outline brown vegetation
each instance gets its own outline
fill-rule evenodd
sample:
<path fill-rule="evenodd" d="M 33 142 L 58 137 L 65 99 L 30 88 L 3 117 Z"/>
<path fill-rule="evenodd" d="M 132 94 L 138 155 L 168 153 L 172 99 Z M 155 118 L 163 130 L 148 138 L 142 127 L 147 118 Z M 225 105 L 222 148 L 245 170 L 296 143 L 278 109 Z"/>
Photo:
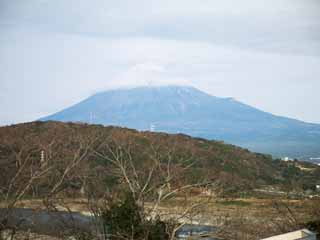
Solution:
<path fill-rule="evenodd" d="M 98 219 L 97 225 L 115 223 L 125 216 L 122 212 L 129 207 L 132 212 L 132 219 L 138 220 L 131 226 L 132 232 L 128 235 L 128 225 L 124 225 L 122 229 L 116 229 L 111 237 L 115 239 L 153 239 L 156 233 L 167 237 L 165 239 L 174 238 L 176 230 L 186 223 L 205 217 L 210 220 L 208 213 L 221 218 L 220 224 L 228 228 L 221 227 L 221 236 L 226 236 L 230 239 L 254 239 L 253 236 L 264 236 L 263 231 L 259 234 L 248 227 L 248 218 L 239 213 L 239 217 L 228 217 L 229 213 L 221 212 L 212 205 L 213 198 L 258 195 L 252 190 L 269 186 L 289 192 L 293 190 L 302 192 L 311 188 L 314 183 L 320 179 L 320 170 L 318 166 L 295 161 L 288 163 L 273 159 L 267 155 L 252 153 L 247 150 L 219 142 L 193 138 L 181 134 L 173 135 L 162 133 L 140 132 L 134 130 L 96 125 L 52 122 L 33 122 L 0 128 L 0 165 L 5 171 L 0 171 L 0 184 L 1 204 L 7 211 L 7 216 L 1 217 L 0 230 L 8 229 L 6 224 L 11 210 L 27 199 L 36 199 L 41 202 L 42 208 L 52 211 L 58 211 L 61 205 L 68 211 L 72 211 L 65 202 L 67 198 L 82 199 L 88 210 Z M 288 208 L 281 212 L 282 207 L 276 210 L 283 215 L 283 219 L 290 219 L 291 226 L 285 229 L 292 229 L 301 225 L 301 221 L 289 214 L 292 208 Z M 215 202 L 215 206 L 230 202 L 240 210 L 244 202 L 224 201 L 223 203 Z M 270 221 L 270 227 L 276 232 L 286 231 Z M 19 229 L 11 229 L 13 234 Z M 279 226 L 284 224 L 277 220 Z M 304 170 L 312 167 L 312 171 Z M 100 238 L 102 233 L 98 231 Z"/>

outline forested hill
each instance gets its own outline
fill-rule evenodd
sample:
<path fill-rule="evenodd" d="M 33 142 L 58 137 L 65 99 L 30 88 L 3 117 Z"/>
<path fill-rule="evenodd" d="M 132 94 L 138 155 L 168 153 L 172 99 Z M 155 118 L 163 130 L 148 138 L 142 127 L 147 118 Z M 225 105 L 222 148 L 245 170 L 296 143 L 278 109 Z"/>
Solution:
<path fill-rule="evenodd" d="M 42 168 L 42 165 L 50 166 L 50 174 L 40 179 L 42 186 L 37 191 L 42 192 L 50 184 L 51 180 L 59 178 L 64 171 L 64 167 L 75 159 L 79 159 L 79 161 L 66 176 L 68 184 L 60 187 L 64 189 L 77 189 L 81 187 L 83 182 L 94 184 L 96 188 L 102 187 L 106 184 L 120 184 L 121 182 L 110 163 L 106 159 L 117 156 L 125 162 L 128 158 L 135 166 L 138 174 L 145 174 L 148 164 L 157 159 L 160 169 L 164 165 L 170 165 L 170 171 L 178 175 L 181 169 L 188 167 L 187 171 L 175 184 L 201 182 L 213 182 L 227 190 L 235 192 L 270 185 L 303 189 L 313 185 L 320 180 L 320 167 L 308 163 L 296 162 L 285 162 L 278 160 L 273 160 L 270 156 L 251 152 L 245 149 L 220 142 L 191 137 L 186 135 L 148 132 L 116 127 L 107 127 L 100 125 L 89 125 L 85 124 L 54 122 L 34 122 L 8 126 L 0 128 L 0 165 L 2 170 L 0 174 L 1 184 L 8 184 L 19 167 L 26 166 L 26 176 L 30 176 L 30 171 L 35 171 Z M 43 157 L 40 156 L 43 150 Z"/>

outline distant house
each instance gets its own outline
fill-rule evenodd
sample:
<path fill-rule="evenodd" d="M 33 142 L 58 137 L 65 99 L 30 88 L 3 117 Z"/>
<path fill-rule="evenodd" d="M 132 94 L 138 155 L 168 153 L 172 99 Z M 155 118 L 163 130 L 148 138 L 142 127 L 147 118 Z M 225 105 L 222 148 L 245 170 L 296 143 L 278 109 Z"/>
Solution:
<path fill-rule="evenodd" d="M 261 240 L 316 240 L 316 233 L 314 233 L 306 229 L 301 229 L 303 230 L 300 230 L 284 234 L 271 237 L 263 239 Z"/>
<path fill-rule="evenodd" d="M 288 157 L 285 157 L 280 160 L 287 162 L 290 161 L 293 161 L 293 159 Z"/>

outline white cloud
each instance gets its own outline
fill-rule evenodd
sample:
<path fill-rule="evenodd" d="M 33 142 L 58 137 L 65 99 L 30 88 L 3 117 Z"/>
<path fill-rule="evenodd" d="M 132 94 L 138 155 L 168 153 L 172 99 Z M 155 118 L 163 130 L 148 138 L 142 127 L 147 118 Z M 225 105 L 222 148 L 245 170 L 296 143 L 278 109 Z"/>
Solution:
<path fill-rule="evenodd" d="M 109 82 L 109 86 L 107 88 L 121 87 L 136 86 L 157 86 L 174 84 L 183 85 L 190 85 L 191 81 L 178 76 L 174 76 L 174 73 L 169 70 L 167 71 L 164 66 L 152 63 L 145 62 L 147 63 L 140 63 L 132 66 L 125 70 L 114 78 Z"/>

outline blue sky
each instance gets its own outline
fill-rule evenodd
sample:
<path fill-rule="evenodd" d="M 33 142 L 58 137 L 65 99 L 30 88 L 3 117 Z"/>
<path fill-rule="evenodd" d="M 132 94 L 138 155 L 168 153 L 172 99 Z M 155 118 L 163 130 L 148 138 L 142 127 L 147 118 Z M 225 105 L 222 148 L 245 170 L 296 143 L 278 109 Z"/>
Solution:
<path fill-rule="evenodd" d="M 142 85 L 183 84 L 195 86 L 215 96 L 233 97 L 243 102 L 278 115 L 282 115 L 320 124 L 320 103 L 319 99 L 320 79 L 320 2 L 316 0 L 189 0 L 119 0 L 115 1 L 97 0 L 0 0 L 0 125 L 30 121 L 62 109 L 81 100 L 97 91 L 113 88 Z"/>

